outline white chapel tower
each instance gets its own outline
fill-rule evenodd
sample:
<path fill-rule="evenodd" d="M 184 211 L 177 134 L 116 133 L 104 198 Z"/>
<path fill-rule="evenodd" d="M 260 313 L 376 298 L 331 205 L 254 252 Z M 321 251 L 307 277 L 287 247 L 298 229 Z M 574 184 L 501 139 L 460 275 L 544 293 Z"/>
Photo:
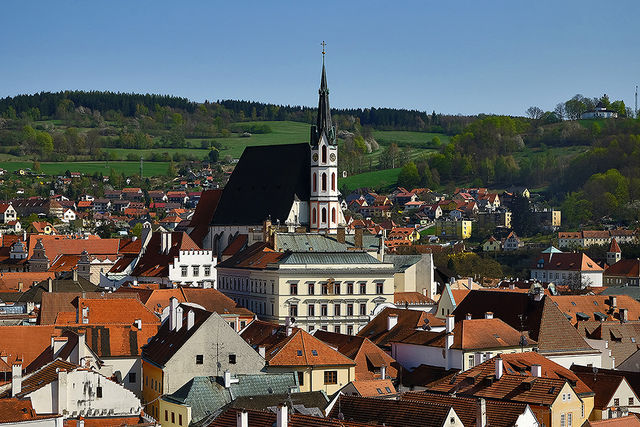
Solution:
<path fill-rule="evenodd" d="M 324 231 L 336 234 L 338 225 L 344 223 L 343 217 L 338 198 L 339 193 L 337 185 L 338 173 L 338 148 L 335 128 L 332 124 L 329 103 L 329 92 L 327 84 L 323 50 L 323 61 L 321 83 L 319 91 L 319 101 L 317 119 L 317 124 L 311 127 L 310 143 L 311 147 L 311 186 L 309 210 L 310 218 L 310 228 L 311 232 Z"/>

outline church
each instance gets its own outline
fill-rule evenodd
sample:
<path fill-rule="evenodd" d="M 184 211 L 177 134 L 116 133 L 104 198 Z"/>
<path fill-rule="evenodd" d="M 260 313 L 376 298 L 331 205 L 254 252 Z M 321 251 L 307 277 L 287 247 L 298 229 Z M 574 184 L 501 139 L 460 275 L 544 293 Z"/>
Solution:
<path fill-rule="evenodd" d="M 263 224 L 268 221 L 281 231 L 335 234 L 345 222 L 338 198 L 338 147 L 335 127 L 332 123 L 329 102 L 329 93 L 323 56 L 322 71 L 316 124 L 311 126 L 309 143 L 246 147 L 227 184 L 217 197 L 213 197 L 206 208 L 211 218 L 207 232 L 201 241 L 204 249 L 211 249 L 220 256 L 233 241 L 237 245 L 249 245 L 263 240 Z"/>

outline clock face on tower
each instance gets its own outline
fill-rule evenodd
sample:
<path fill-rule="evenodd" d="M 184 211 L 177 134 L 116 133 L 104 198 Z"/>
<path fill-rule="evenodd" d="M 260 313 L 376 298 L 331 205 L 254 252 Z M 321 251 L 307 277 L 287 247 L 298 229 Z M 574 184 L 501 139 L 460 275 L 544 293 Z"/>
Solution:
<path fill-rule="evenodd" d="M 335 153 L 331 153 L 330 155 L 330 159 L 333 163 L 336 159 L 336 155 Z"/>
<path fill-rule="evenodd" d="M 318 161 L 318 155 L 319 154 L 315 153 L 313 155 L 313 161 L 316 162 Z"/>

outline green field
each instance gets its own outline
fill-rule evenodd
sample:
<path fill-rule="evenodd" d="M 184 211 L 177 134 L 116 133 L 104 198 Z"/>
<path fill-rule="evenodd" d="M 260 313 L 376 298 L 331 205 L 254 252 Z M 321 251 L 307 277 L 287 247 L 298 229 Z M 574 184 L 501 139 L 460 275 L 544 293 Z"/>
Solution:
<path fill-rule="evenodd" d="M 68 170 L 74 172 L 80 172 L 86 174 L 92 174 L 98 172 L 106 176 L 110 174 L 111 169 L 129 176 L 140 173 L 140 162 L 114 161 L 109 161 L 108 164 L 102 160 L 101 162 L 41 162 L 41 170 L 44 174 L 51 175 L 62 175 Z M 166 174 L 169 166 L 169 162 L 146 162 L 144 165 L 144 177 L 163 175 Z M 33 162 L 17 161 L 19 162 L 0 162 L 0 167 L 12 172 L 19 169 L 32 167 Z"/>
<path fill-rule="evenodd" d="M 363 173 L 339 179 L 339 186 L 345 185 L 349 191 L 359 188 L 366 187 L 374 189 L 385 188 L 396 184 L 398 176 L 401 172 L 401 168 L 396 168 L 394 169 L 389 169 Z"/>
<path fill-rule="evenodd" d="M 450 142 L 450 137 L 447 135 L 439 133 L 432 133 L 408 131 L 374 131 L 373 134 L 374 138 L 382 145 L 388 145 L 392 143 L 395 143 L 400 146 L 420 146 L 431 142 L 435 136 L 439 137 L 442 144 L 446 144 Z"/>

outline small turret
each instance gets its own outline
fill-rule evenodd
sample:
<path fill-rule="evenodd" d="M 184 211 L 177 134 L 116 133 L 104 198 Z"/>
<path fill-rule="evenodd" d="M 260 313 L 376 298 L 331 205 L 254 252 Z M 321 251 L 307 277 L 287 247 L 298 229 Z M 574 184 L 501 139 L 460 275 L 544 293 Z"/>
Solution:
<path fill-rule="evenodd" d="M 621 260 L 621 254 L 622 256 L 621 250 L 615 238 L 612 238 L 611 244 L 609 249 L 607 253 L 607 263 L 608 265 L 612 265 L 616 263 Z"/>

